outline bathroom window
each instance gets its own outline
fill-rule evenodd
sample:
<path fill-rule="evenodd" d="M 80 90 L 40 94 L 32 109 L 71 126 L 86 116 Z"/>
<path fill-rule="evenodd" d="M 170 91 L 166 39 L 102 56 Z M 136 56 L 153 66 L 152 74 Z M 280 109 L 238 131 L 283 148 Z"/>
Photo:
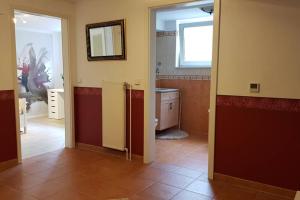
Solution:
<path fill-rule="evenodd" d="M 185 68 L 207 68 L 211 67 L 212 57 L 212 52 L 213 30 L 213 21 L 201 21 L 203 22 L 183 23 L 179 24 L 179 52 L 179 63 L 178 67 Z"/>

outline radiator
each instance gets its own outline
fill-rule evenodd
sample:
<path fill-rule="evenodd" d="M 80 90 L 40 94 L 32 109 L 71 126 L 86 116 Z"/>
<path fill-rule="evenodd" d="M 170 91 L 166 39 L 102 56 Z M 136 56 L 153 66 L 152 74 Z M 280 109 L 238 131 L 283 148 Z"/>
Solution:
<path fill-rule="evenodd" d="M 126 97 L 125 92 L 124 83 L 111 82 L 107 81 L 102 81 L 102 99 L 103 121 L 102 142 L 104 147 L 105 147 L 122 151 L 126 151 L 126 114 Z"/>

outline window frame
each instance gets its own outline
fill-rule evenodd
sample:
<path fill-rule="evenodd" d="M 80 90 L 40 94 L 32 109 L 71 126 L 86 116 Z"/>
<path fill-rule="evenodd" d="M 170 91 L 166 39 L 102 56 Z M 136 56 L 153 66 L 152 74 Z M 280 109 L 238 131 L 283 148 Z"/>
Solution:
<path fill-rule="evenodd" d="M 185 50 L 184 45 L 185 42 L 184 37 L 184 30 L 185 28 L 194 27 L 209 26 L 213 26 L 213 20 L 208 20 L 210 21 L 193 22 L 181 23 L 178 25 L 179 29 L 179 44 L 179 63 L 178 68 L 211 68 L 212 64 L 212 59 L 209 64 L 208 62 L 202 63 L 204 62 L 190 61 L 191 62 L 184 61 Z"/>

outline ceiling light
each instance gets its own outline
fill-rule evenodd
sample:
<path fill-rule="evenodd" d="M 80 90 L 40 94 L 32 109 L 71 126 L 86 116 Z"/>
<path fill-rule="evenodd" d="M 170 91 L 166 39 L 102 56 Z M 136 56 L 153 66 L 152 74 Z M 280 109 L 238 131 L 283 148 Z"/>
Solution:
<path fill-rule="evenodd" d="M 211 16 L 214 11 L 214 9 L 213 5 L 209 5 L 211 6 L 200 7 L 199 9 L 206 13 L 210 14 Z"/>

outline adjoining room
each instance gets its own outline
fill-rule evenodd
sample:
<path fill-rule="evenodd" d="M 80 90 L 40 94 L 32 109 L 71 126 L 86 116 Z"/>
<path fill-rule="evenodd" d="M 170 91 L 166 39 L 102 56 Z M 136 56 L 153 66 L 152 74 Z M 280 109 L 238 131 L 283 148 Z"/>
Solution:
<path fill-rule="evenodd" d="M 61 149 L 65 147 L 65 133 L 64 110 L 64 77 L 63 70 L 62 47 L 61 19 L 52 17 L 37 15 L 19 11 L 15 11 L 15 16 L 13 20 L 15 24 L 16 52 L 17 62 L 17 80 L 19 87 L 19 107 L 21 143 L 21 147 L 22 159 Z"/>
<path fill-rule="evenodd" d="M 203 1 L 196 5 L 162 9 L 156 12 L 156 123 L 156 154 L 157 162 L 171 164 L 202 172 L 207 176 L 208 166 L 208 122 L 210 98 L 210 75 L 212 59 L 213 19 L 213 1 Z"/>

